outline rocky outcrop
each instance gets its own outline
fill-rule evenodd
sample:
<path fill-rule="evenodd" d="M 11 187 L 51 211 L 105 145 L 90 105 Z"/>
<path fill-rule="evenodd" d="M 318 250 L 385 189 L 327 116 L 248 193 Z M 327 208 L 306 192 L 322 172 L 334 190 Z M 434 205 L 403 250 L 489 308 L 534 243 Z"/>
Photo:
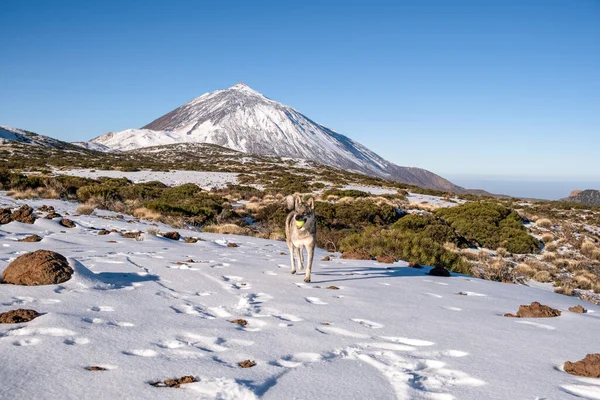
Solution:
<path fill-rule="evenodd" d="M 0 313 L 0 323 L 4 323 L 11 324 L 28 322 L 40 316 L 41 314 L 34 310 L 30 309 L 18 309 L 14 310 L 11 310 L 7 312 Z"/>
<path fill-rule="evenodd" d="M 600 354 L 596 353 L 597 354 L 587 354 L 584 359 L 576 362 L 565 362 L 564 367 L 565 372 L 573 375 L 584 376 L 582 377 L 600 378 Z"/>
<path fill-rule="evenodd" d="M 20 222 L 29 224 L 33 224 L 34 223 L 36 218 L 33 214 L 33 208 L 28 205 L 23 205 L 17 210 L 12 213 L 12 220 Z"/>
<path fill-rule="evenodd" d="M 587 189 L 582 191 L 578 190 L 572 191 L 568 197 L 561 199 L 561 201 L 572 202 L 579 203 L 588 206 L 600 206 L 600 190 Z"/>
<path fill-rule="evenodd" d="M 539 303 L 540 302 L 532 302 L 530 306 L 525 305 L 521 305 L 516 315 L 508 313 L 503 316 L 509 317 L 524 318 L 546 318 L 557 317 L 561 315 L 561 311 Z"/>

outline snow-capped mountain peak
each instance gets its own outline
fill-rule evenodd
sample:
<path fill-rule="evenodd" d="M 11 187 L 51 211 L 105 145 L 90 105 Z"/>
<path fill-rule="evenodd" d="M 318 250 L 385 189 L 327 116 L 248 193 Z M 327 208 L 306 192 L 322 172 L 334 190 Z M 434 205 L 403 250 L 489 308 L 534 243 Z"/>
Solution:
<path fill-rule="evenodd" d="M 228 89 L 211 92 L 194 99 L 139 129 L 133 129 L 99 136 L 91 141 L 118 150 L 131 150 L 136 148 L 175 143 L 195 142 L 216 144 L 246 153 L 298 158 L 310 160 L 349 171 L 396 180 L 427 187 L 452 191 L 461 189 L 450 182 L 424 169 L 400 167 L 387 161 L 362 145 L 349 138 L 313 121 L 295 109 L 270 99 L 243 83 L 238 83 Z"/>

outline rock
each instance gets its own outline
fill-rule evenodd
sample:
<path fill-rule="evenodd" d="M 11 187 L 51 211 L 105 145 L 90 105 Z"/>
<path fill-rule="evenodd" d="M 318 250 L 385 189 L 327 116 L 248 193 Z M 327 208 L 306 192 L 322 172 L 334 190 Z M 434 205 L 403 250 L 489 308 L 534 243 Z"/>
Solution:
<path fill-rule="evenodd" d="M 34 252 L 21 255 L 7 266 L 2 275 L 2 279 L 4 283 L 29 286 L 55 284 L 61 283 L 70 279 L 73 273 L 73 269 L 69 265 L 65 257 L 55 252 L 46 250 L 38 250 Z"/>
<path fill-rule="evenodd" d="M 125 238 L 129 238 L 136 239 L 140 237 L 141 233 L 142 232 L 126 232 L 121 235 Z"/>
<path fill-rule="evenodd" d="M 246 320 L 242 319 L 237 319 L 230 321 L 233 323 L 238 324 L 242 326 L 245 326 L 249 323 Z"/>
<path fill-rule="evenodd" d="M 577 196 L 582 193 L 582 190 L 573 190 L 569 193 L 568 197 L 573 197 Z"/>
<path fill-rule="evenodd" d="M 435 267 L 429 271 L 429 275 L 434 276 L 446 277 L 450 277 L 451 276 L 450 271 L 442 267 L 438 267 L 440 266 L 436 267 Z"/>
<path fill-rule="evenodd" d="M 366 260 L 372 260 L 372 258 L 370 254 L 365 250 L 361 249 L 354 249 L 352 250 L 344 251 L 340 258 L 343 259 Z"/>
<path fill-rule="evenodd" d="M 180 240 L 181 237 L 179 233 L 174 231 L 172 232 L 167 232 L 162 234 L 162 236 L 168 239 L 174 240 L 176 241 Z"/>
<path fill-rule="evenodd" d="M 516 315 L 512 314 L 505 314 L 504 316 L 508 317 L 527 318 L 547 318 L 556 317 L 561 315 L 561 311 L 539 303 L 540 302 L 532 302 L 529 306 L 525 305 L 521 305 Z"/>
<path fill-rule="evenodd" d="M 232 248 L 239 247 L 238 244 L 234 243 L 235 242 L 231 242 L 227 244 L 227 247 Z"/>
<path fill-rule="evenodd" d="M 329 261 L 331 260 L 330 256 L 326 256 L 322 258 L 321 261 Z"/>
<path fill-rule="evenodd" d="M 391 256 L 378 256 L 377 258 L 376 256 L 376 261 L 380 263 L 392 264 L 393 263 L 396 261 L 395 257 Z"/>
<path fill-rule="evenodd" d="M 422 268 L 422 266 L 417 263 L 411 262 L 409 262 L 408 266 L 412 268 Z"/>
<path fill-rule="evenodd" d="M 69 228 L 73 228 L 76 226 L 74 222 L 72 220 L 65 218 L 58 223 L 62 226 Z"/>
<path fill-rule="evenodd" d="M 39 208 L 39 211 L 44 212 L 54 212 L 55 210 L 53 206 L 43 205 Z"/>
<path fill-rule="evenodd" d="M 40 316 L 41 314 L 34 310 L 30 309 L 18 309 L 14 310 L 11 310 L 7 312 L 0 313 L 0 323 L 6 323 L 11 324 L 28 322 Z"/>
<path fill-rule="evenodd" d="M 574 375 L 595 378 L 600 378 L 600 352 L 595 354 L 587 354 L 584 359 L 576 362 L 565 362 L 564 367 L 565 372 Z"/>
<path fill-rule="evenodd" d="M 283 255 L 288 255 L 284 252 L 281 252 L 278 254 Z"/>
<path fill-rule="evenodd" d="M 4 208 L 0 209 L 0 224 L 6 224 L 11 222 L 12 220 L 12 212 L 10 208 Z"/>
<path fill-rule="evenodd" d="M 59 218 L 63 216 L 55 212 L 50 212 L 43 218 L 48 219 L 50 219 Z"/>
<path fill-rule="evenodd" d="M 182 384 L 186 384 L 190 383 L 197 382 L 196 378 L 190 375 L 191 376 L 184 376 L 179 378 L 173 379 L 168 379 L 163 382 L 160 381 L 151 383 L 152 386 L 158 387 L 162 387 L 179 388 Z"/>
<path fill-rule="evenodd" d="M 19 242 L 38 242 L 42 240 L 42 237 L 39 236 L 35 234 L 31 235 L 19 240 Z"/>
<path fill-rule="evenodd" d="M 185 239 L 184 239 L 186 243 L 195 243 L 199 241 L 201 239 L 190 237 L 185 237 Z"/>
<path fill-rule="evenodd" d="M 581 305 L 576 305 L 578 306 L 570 307 L 569 306 L 568 310 L 575 313 L 585 313 L 588 311 Z"/>
<path fill-rule="evenodd" d="M 111 232 L 105 229 L 100 229 L 102 230 L 98 231 L 98 235 L 107 235 Z"/>
<path fill-rule="evenodd" d="M 250 368 L 256 365 L 257 364 L 253 361 L 249 360 L 245 360 L 241 362 L 238 365 L 243 368 Z"/>
<path fill-rule="evenodd" d="M 89 371 L 105 371 L 108 369 L 100 366 L 90 366 L 85 368 L 85 369 Z"/>
<path fill-rule="evenodd" d="M 19 209 L 12 213 L 12 220 L 20 222 L 29 224 L 33 224 L 35 221 L 36 217 L 32 214 L 33 212 L 33 208 L 26 204 L 22 206 Z"/>
<path fill-rule="evenodd" d="M 339 290 L 339 287 L 332 285 L 330 286 L 329 286 L 325 289 L 334 290 Z"/>

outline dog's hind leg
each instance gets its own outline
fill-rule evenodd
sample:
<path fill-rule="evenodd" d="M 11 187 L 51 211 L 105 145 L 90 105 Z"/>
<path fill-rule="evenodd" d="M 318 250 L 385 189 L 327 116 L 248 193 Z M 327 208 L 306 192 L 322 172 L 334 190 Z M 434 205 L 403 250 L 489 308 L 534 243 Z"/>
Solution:
<path fill-rule="evenodd" d="M 314 254 L 314 250 L 315 246 L 313 241 L 312 245 L 307 246 L 307 265 L 304 282 L 308 282 L 307 283 L 311 281 L 311 269 L 313 261 Z"/>

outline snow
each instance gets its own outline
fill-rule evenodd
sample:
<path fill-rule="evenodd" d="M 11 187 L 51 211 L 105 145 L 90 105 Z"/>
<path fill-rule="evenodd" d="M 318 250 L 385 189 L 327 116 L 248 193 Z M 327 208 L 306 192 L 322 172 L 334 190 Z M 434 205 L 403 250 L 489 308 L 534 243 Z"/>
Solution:
<path fill-rule="evenodd" d="M 378 187 L 371 186 L 351 185 L 347 185 L 340 189 L 343 190 L 356 190 L 368 193 L 375 195 L 390 194 L 398 194 L 398 191 L 395 189 L 390 189 Z"/>
<path fill-rule="evenodd" d="M 401 261 L 391 265 L 335 258 L 327 263 L 319 260 L 328 253 L 317 248 L 312 283 L 304 284 L 302 275 L 290 275 L 286 243 L 248 237 L 219 235 L 178 229 L 183 236 L 196 236 L 205 240 L 192 244 L 144 234 L 142 240 L 126 239 L 117 234 L 97 236 L 98 228 L 147 231 L 155 226 L 145 222 L 129 222 L 133 218 L 114 219 L 114 212 L 97 212 L 83 217 L 75 214 L 78 204 L 56 200 L 27 200 L 34 208 L 47 203 L 76 222 L 76 228 L 67 229 L 54 220 L 38 219 L 33 226 L 16 222 L 0 226 L 0 272 L 18 255 L 38 249 L 50 249 L 66 255 L 76 274 L 64 284 L 33 287 L 3 285 L 0 294 L 0 312 L 16 308 L 32 308 L 44 314 L 30 323 L 0 326 L 0 398 L 95 399 L 135 398 L 186 399 L 315 399 L 350 398 L 391 399 L 566 399 L 572 396 L 600 399 L 600 379 L 584 379 L 564 373 L 560 367 L 566 360 L 574 361 L 599 350 L 600 307 L 586 303 L 587 314 L 573 314 L 566 310 L 581 300 L 530 287 L 492 282 L 454 274 L 449 278 L 427 276 L 427 268 L 414 270 Z M 564 311 L 558 319 L 520 320 L 501 316 L 535 300 Z M 200 382 L 182 385 L 180 389 L 151 387 L 150 382 L 193 374 Z M 0 207 L 16 207 L 25 202 L 0 196 Z M 44 238 L 40 243 L 23 243 L 16 240 L 34 233 Z M 255 367 L 243 369 L 236 364 L 247 359 L 257 362 Z M 249 321 L 245 327 L 228 322 L 238 317 Z M 107 371 L 89 372 L 84 367 L 102 365 Z M 227 242 L 236 242 L 240 247 L 228 248 Z M 159 224 L 159 231 L 174 230 Z M 333 284 L 340 290 L 326 289 Z"/>
<path fill-rule="evenodd" d="M 429 195 L 412 193 L 408 193 L 407 199 L 409 203 L 424 204 L 429 204 L 435 207 L 453 207 L 464 203 L 467 201 L 455 198 L 454 198 L 449 201 L 443 199 L 442 197 Z"/>
<path fill-rule="evenodd" d="M 230 183 L 237 184 L 237 173 L 214 172 L 192 171 L 183 171 L 175 170 L 166 172 L 164 171 L 152 171 L 148 170 L 125 172 L 127 171 L 109 170 L 73 169 L 71 170 L 54 170 L 55 174 L 83 177 L 96 179 L 100 177 L 120 178 L 124 177 L 135 183 L 154 181 L 159 181 L 169 186 L 175 186 L 187 183 L 193 183 L 204 189 L 208 190 L 214 187 L 223 187 Z"/>

